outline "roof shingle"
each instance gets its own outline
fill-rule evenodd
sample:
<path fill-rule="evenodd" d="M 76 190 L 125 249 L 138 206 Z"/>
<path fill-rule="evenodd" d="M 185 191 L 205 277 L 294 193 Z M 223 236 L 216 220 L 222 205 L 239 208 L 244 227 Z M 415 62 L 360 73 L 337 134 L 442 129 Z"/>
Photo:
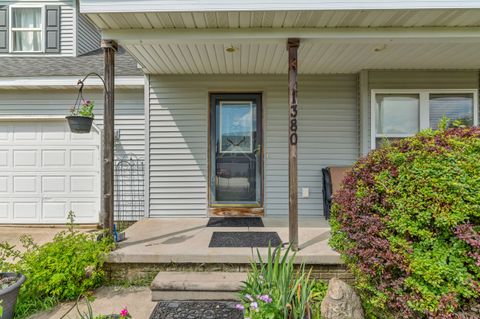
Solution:
<path fill-rule="evenodd" d="M 82 76 L 92 72 L 102 72 L 103 68 L 103 53 L 102 48 L 84 55 L 76 57 L 50 57 L 46 56 L 30 57 L 0 57 L 0 77 L 32 77 L 55 76 Z M 137 67 L 137 63 L 123 48 L 119 48 L 115 61 L 115 66 L 116 76 L 139 76 L 143 75 L 142 70 Z"/>

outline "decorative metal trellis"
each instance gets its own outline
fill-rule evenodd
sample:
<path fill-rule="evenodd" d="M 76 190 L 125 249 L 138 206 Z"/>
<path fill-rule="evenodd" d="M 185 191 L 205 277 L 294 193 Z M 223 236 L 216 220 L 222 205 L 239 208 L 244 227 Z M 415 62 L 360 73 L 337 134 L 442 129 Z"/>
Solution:
<path fill-rule="evenodd" d="M 119 231 L 129 224 L 144 218 L 144 158 L 139 158 L 133 154 L 127 154 L 115 160 L 114 173 L 115 206 L 114 213 L 115 222 Z"/>

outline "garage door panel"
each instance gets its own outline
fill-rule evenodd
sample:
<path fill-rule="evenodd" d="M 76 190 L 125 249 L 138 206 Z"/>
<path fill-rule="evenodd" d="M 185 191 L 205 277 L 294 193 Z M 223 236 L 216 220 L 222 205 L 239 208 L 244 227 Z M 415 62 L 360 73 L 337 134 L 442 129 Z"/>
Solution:
<path fill-rule="evenodd" d="M 5 126 L 0 126 L 0 143 L 2 142 L 6 142 L 10 141 L 10 132 L 12 131 L 11 126 L 7 125 L 3 125 Z"/>
<path fill-rule="evenodd" d="M 96 153 L 95 150 L 89 149 L 80 150 L 76 149 L 78 150 L 71 150 L 70 153 L 70 167 L 73 168 L 94 168 L 95 166 Z"/>
<path fill-rule="evenodd" d="M 0 200 L 0 221 L 9 219 L 10 206 L 9 202 L 1 202 Z"/>
<path fill-rule="evenodd" d="M 88 134 L 70 134 L 70 137 L 71 141 L 80 141 L 84 142 L 86 141 L 90 141 L 92 142 L 96 140 L 96 135 L 94 131 L 94 128 L 92 128 L 92 131 Z"/>
<path fill-rule="evenodd" d="M 38 124 L 34 123 L 26 122 L 17 122 L 19 123 L 12 126 L 13 130 L 13 140 L 16 141 L 35 141 L 39 140 L 38 128 Z"/>
<path fill-rule="evenodd" d="M 7 167 L 9 164 L 9 151 L 7 150 L 1 150 L 0 148 L 0 167 Z"/>
<path fill-rule="evenodd" d="M 42 204 L 42 210 L 43 214 L 42 219 L 45 221 L 53 221 L 57 220 L 61 222 L 65 222 L 68 209 L 67 204 L 69 204 L 65 201 L 44 201 Z"/>
<path fill-rule="evenodd" d="M 48 193 L 60 193 L 65 194 L 67 190 L 66 184 L 67 180 L 67 177 L 63 176 L 42 176 L 42 192 L 44 195 Z"/>
<path fill-rule="evenodd" d="M 35 176 L 14 176 L 13 181 L 13 191 L 17 193 L 35 193 L 38 191 L 37 186 L 37 177 Z"/>
<path fill-rule="evenodd" d="M 25 201 L 13 201 L 13 217 L 16 221 L 21 222 L 39 222 L 39 214 L 40 210 L 39 206 L 39 201 L 29 201 L 23 200 Z"/>
<path fill-rule="evenodd" d="M 75 214 L 75 218 L 79 220 L 91 219 L 95 216 L 94 211 L 95 211 L 95 207 L 98 205 L 96 201 L 92 201 L 87 199 L 76 199 L 71 201 L 71 209 Z"/>
<path fill-rule="evenodd" d="M 77 216 L 76 221 L 82 223 L 95 223 L 99 222 L 100 200 L 100 137 L 98 132 L 94 130 L 89 134 L 71 134 L 65 121 L 45 120 L 25 121 L 0 122 L 0 223 L 66 223 L 68 211 L 73 210 Z"/>
<path fill-rule="evenodd" d="M 67 141 L 69 133 L 67 132 L 66 132 L 64 123 L 58 122 L 53 122 L 51 123 L 43 123 L 41 127 L 41 139 L 44 141 L 48 141 L 63 142 Z"/>
<path fill-rule="evenodd" d="M 9 192 L 9 177 L 7 176 L 0 176 L 0 195 L 1 193 L 3 197 L 4 196 Z"/>
<path fill-rule="evenodd" d="M 15 150 L 13 153 L 13 164 L 14 168 L 29 167 L 38 167 L 38 157 L 37 155 L 38 151 L 34 149 L 27 149 L 25 150 Z"/>
<path fill-rule="evenodd" d="M 85 176 L 71 176 L 70 179 L 70 191 L 76 193 L 89 193 L 96 192 L 97 186 L 96 188 L 95 177 L 94 175 L 87 176 L 89 175 Z"/>
<path fill-rule="evenodd" d="M 46 150 L 45 149 L 41 151 L 42 155 L 42 167 L 49 167 L 54 166 L 60 168 L 65 168 L 67 162 L 66 159 L 66 150 L 62 149 L 54 150 L 50 149 Z"/>

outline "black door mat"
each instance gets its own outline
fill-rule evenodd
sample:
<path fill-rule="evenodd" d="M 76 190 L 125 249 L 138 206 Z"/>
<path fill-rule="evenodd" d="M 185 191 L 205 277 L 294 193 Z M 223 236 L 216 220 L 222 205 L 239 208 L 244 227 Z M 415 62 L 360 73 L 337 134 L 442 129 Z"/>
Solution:
<path fill-rule="evenodd" d="M 235 308 L 237 302 L 226 302 L 204 301 L 166 301 L 158 303 L 149 319 L 227 319 L 244 319 L 243 312 Z"/>
<path fill-rule="evenodd" d="M 226 217 L 228 218 L 222 217 L 214 217 L 210 218 L 207 224 L 207 227 L 264 227 L 263 223 L 262 218 L 256 217 Z"/>
<path fill-rule="evenodd" d="M 209 246 L 210 248 L 221 247 L 238 247 L 236 248 L 245 247 L 276 247 L 282 244 L 282 242 L 279 236 L 276 232 L 213 232 L 213 234 Z"/>

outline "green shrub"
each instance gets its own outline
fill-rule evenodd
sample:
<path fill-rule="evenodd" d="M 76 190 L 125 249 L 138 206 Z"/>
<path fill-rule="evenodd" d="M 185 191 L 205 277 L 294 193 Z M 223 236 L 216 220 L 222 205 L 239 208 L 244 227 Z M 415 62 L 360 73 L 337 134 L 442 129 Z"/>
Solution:
<path fill-rule="evenodd" d="M 75 231 L 72 227 L 67 231 L 61 232 L 54 237 L 53 241 L 40 246 L 34 243 L 30 237 L 22 237 L 24 253 L 5 243 L 0 244 L 0 271 L 12 271 L 24 274 L 27 279 L 20 291 L 16 309 L 16 318 L 23 318 L 37 311 L 51 308 L 61 301 L 74 300 L 80 295 L 101 285 L 104 279 L 104 272 L 102 267 L 108 253 L 113 247 L 113 242 L 106 237 L 97 242 L 95 235 Z"/>
<path fill-rule="evenodd" d="M 334 195 L 334 204 L 332 208 L 332 234 L 331 245 L 339 251 L 356 278 L 356 284 L 371 318 L 462 318 L 464 311 L 469 311 L 469 304 L 478 303 L 480 295 L 480 128 L 453 128 L 455 129 L 426 130 L 413 137 L 394 142 L 372 152 L 366 157 L 358 161 L 344 180 L 342 189 Z"/>
<path fill-rule="evenodd" d="M 285 251 L 283 256 L 280 247 L 272 251 L 269 247 L 267 260 L 263 261 L 262 257 L 258 254 L 259 263 L 251 262 L 252 270 L 248 273 L 246 281 L 243 288 L 240 293 L 240 298 L 243 302 L 236 307 L 245 310 L 245 318 L 258 319 L 320 319 L 320 304 L 326 292 L 326 283 L 319 281 L 310 278 L 310 272 L 306 272 L 303 263 L 297 271 L 294 266 L 295 255 L 289 256 L 290 248 Z"/>

